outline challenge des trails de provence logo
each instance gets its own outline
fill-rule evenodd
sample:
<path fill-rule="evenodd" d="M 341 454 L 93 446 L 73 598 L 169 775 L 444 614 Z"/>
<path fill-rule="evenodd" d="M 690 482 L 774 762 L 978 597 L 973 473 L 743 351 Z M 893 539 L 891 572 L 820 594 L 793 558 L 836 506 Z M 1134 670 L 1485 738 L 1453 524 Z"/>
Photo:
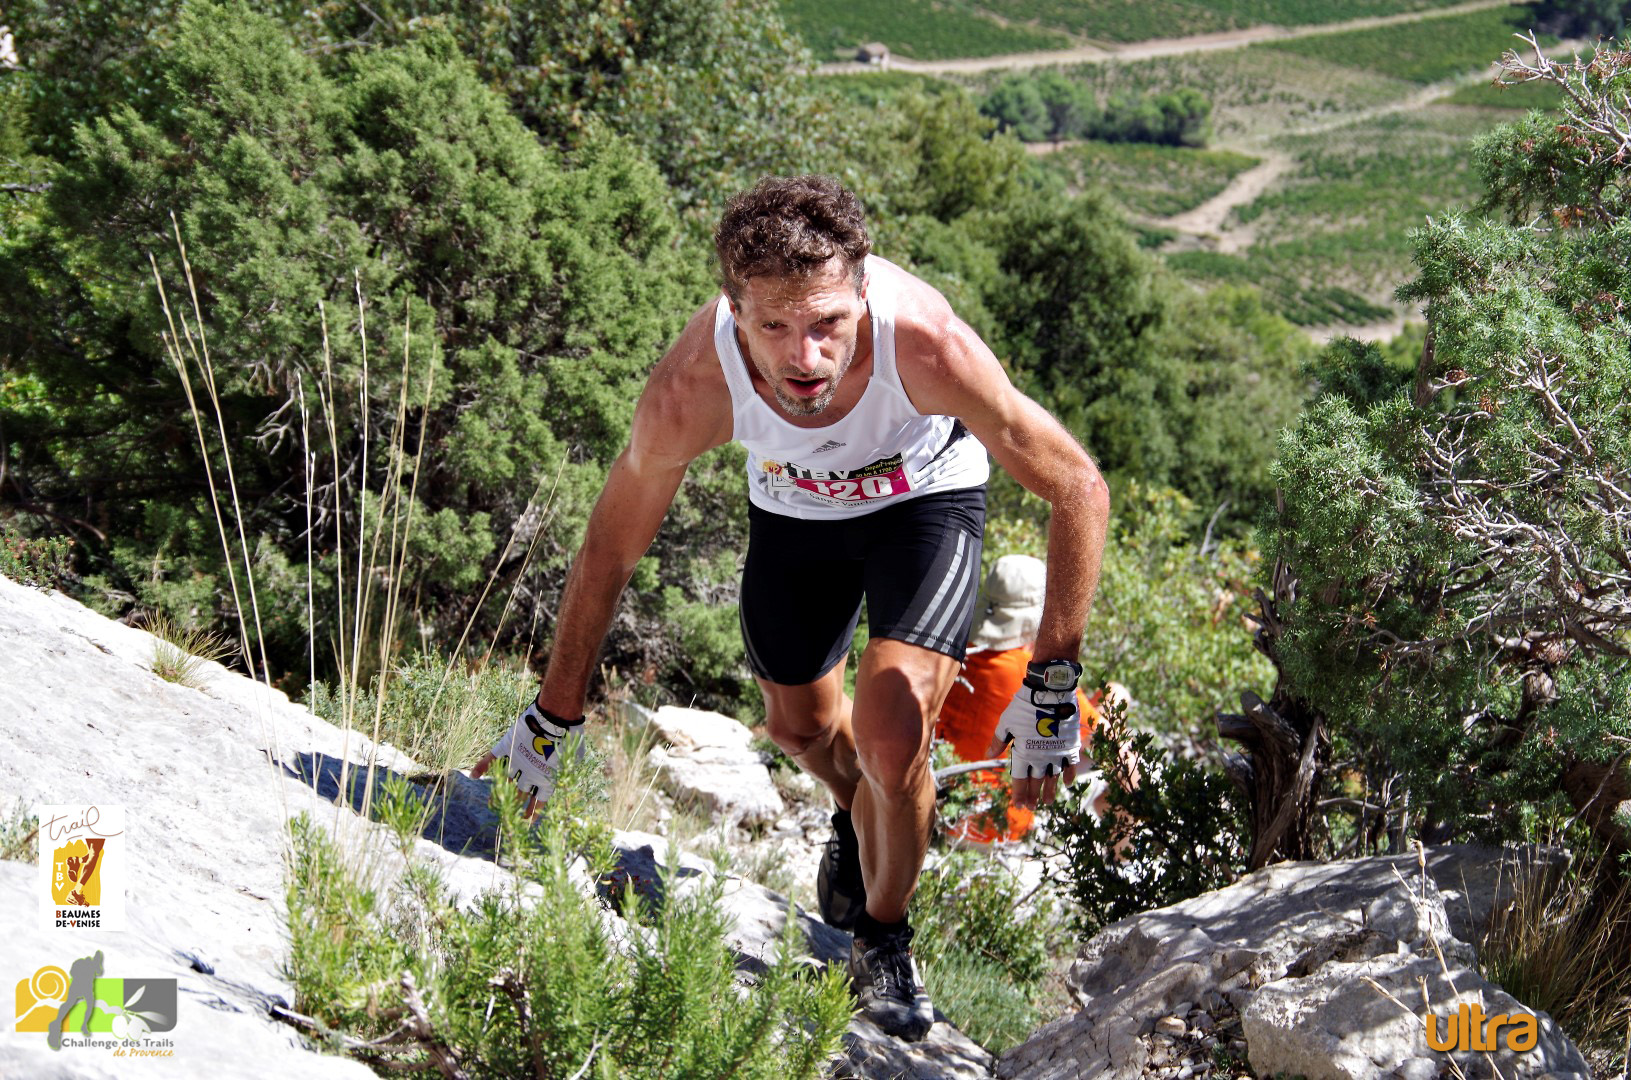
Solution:
<path fill-rule="evenodd" d="M 40 968 L 30 977 L 18 981 L 15 991 L 17 1032 L 43 1032 L 51 1049 L 78 1048 L 111 1049 L 116 1057 L 173 1057 L 173 1039 L 149 1037 L 175 1028 L 178 996 L 176 979 L 104 978 L 104 953 L 99 951 L 72 961 L 67 971 L 51 964 Z"/>
<path fill-rule="evenodd" d="M 43 926 L 48 929 L 122 931 L 126 929 L 125 894 L 129 866 L 124 807 L 101 804 L 38 805 L 40 856 L 38 895 Z"/>

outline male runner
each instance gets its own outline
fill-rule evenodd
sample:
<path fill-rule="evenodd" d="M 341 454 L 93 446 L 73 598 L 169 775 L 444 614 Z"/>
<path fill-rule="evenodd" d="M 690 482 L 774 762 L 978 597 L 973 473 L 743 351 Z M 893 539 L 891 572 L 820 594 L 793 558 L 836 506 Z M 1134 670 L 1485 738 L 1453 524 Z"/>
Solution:
<path fill-rule="evenodd" d="M 1080 638 L 1097 579 L 1108 514 L 1108 492 L 1090 456 L 1047 412 L 1015 389 L 991 351 L 930 285 L 874 255 L 858 200 L 830 177 L 768 178 L 730 202 L 714 235 L 725 294 L 703 305 L 655 368 L 639 400 L 628 445 L 612 466 L 565 586 L 553 649 L 538 697 L 472 772 L 479 778 L 497 755 L 533 805 L 552 791 L 557 742 L 582 720 L 587 687 L 622 589 L 654 537 L 691 460 L 734 438 L 747 447 L 750 531 L 739 612 L 747 655 L 765 697 L 770 738 L 832 792 L 836 835 L 819 874 L 824 918 L 854 931 L 851 967 L 863 1013 L 891 1034 L 921 1039 L 934 1020 L 910 951 L 907 905 L 918 881 L 932 826 L 934 791 L 928 756 L 934 718 L 957 673 L 972 622 L 983 530 L 987 452 L 1051 506 L 1046 597 L 1030 676 L 998 730 L 1013 740 L 1013 802 L 1024 807 L 1053 798 L 1059 778 L 1073 782 L 1080 746 L 1074 699 Z M 864 595 L 871 629 L 851 700 L 844 691 L 845 661 Z"/>

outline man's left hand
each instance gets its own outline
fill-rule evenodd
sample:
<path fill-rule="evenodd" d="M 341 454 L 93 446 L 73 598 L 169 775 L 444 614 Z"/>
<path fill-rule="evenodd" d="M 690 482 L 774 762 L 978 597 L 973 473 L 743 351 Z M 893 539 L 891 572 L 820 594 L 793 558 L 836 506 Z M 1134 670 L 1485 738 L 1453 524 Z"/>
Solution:
<path fill-rule="evenodd" d="M 1059 691 L 1036 689 L 1022 685 L 999 719 L 988 753 L 998 755 L 1005 745 L 1011 744 L 1012 805 L 1033 808 L 1040 802 L 1052 802 L 1057 797 L 1057 782 L 1074 783 L 1080 756 L 1080 725 L 1075 688 Z"/>

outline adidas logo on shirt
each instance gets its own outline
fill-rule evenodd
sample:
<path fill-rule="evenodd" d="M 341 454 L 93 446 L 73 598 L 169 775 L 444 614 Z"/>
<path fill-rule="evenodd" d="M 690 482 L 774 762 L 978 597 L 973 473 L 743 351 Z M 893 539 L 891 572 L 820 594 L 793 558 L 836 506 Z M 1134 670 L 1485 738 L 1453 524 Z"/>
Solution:
<path fill-rule="evenodd" d="M 815 453 L 820 453 L 842 447 L 848 444 L 832 440 L 828 441 L 810 452 Z"/>

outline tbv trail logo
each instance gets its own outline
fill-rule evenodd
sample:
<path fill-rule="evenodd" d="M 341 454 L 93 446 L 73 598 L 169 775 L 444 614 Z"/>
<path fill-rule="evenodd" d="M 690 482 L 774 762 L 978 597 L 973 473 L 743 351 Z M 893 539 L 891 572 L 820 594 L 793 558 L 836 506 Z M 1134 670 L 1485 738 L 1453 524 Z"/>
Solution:
<path fill-rule="evenodd" d="M 43 926 L 53 929 L 93 929 L 121 931 L 125 929 L 125 884 L 128 868 L 124 807 L 101 804 L 69 805 L 40 805 L 35 808 L 40 825 L 39 903 Z"/>
<path fill-rule="evenodd" d="M 51 1049 L 92 1047 L 113 1049 L 116 1056 L 173 1056 L 173 1042 L 169 1039 L 153 1039 L 148 1036 L 175 1028 L 177 1009 L 177 983 L 175 979 L 103 978 L 104 954 L 100 952 L 75 960 L 67 971 L 49 964 L 16 984 L 16 1032 L 44 1032 Z"/>

